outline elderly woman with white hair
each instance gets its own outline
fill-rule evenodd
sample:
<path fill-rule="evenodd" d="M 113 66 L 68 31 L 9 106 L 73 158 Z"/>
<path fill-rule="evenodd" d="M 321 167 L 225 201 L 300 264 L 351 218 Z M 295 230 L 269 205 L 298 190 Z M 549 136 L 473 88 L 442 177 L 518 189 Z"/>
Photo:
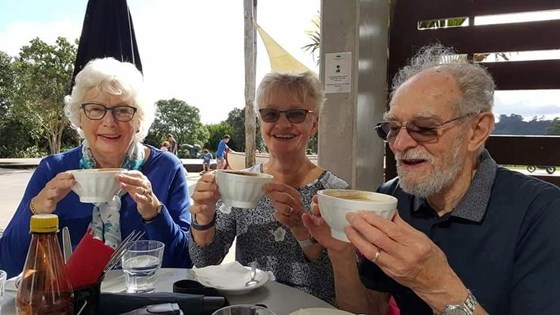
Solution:
<path fill-rule="evenodd" d="M 145 101 L 142 74 L 130 63 L 118 61 L 112 58 L 93 59 L 77 75 L 71 95 L 65 98 L 65 113 L 74 128 L 83 140 L 80 146 L 63 153 L 51 155 L 42 160 L 31 178 L 18 208 L 0 240 L 0 269 L 6 270 L 9 276 L 17 275 L 22 270 L 31 236 L 29 232 L 30 217 L 34 214 L 53 213 L 58 215 L 61 228 L 68 226 L 74 247 L 88 230 L 111 247 L 115 247 L 133 231 L 145 231 L 144 238 L 161 241 L 166 244 L 162 266 L 167 267 L 191 267 L 188 251 L 188 231 L 190 224 L 188 185 L 182 164 L 176 156 L 142 143 L 155 117 L 155 105 Z M 69 169 L 124 168 L 128 170 L 117 177 L 122 189 L 111 201 L 102 203 L 81 203 L 78 196 L 71 189 L 75 181 Z"/>
<path fill-rule="evenodd" d="M 191 210 L 193 217 L 191 228 L 192 237 L 189 249 L 194 264 L 199 267 L 221 263 L 236 236 L 236 260 L 245 266 L 255 261 L 260 269 L 272 271 L 278 281 L 310 293 L 333 304 L 335 295 L 332 269 L 325 250 L 316 243 L 302 223 L 302 214 L 309 212 L 313 195 L 319 190 L 327 188 L 346 188 L 348 184 L 328 171 L 310 161 L 305 154 L 309 140 L 317 131 L 319 117 L 324 100 L 324 93 L 321 82 L 312 72 L 300 73 L 270 73 L 264 77 L 258 88 L 255 109 L 259 116 L 262 135 L 270 156 L 267 162 L 253 166 L 248 171 L 273 175 L 274 181 L 265 185 L 265 197 L 260 200 L 256 209 L 251 210 L 234 208 L 230 211 L 216 211 L 222 204 L 215 180 L 215 175 L 211 173 L 204 174 L 197 184 L 192 197 L 194 201 Z"/>

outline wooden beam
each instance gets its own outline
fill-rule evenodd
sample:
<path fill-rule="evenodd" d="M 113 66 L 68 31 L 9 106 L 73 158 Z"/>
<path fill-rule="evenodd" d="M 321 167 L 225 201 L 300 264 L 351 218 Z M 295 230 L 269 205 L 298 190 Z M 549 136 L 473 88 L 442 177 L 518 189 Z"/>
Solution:
<path fill-rule="evenodd" d="M 452 0 L 432 0 L 428 1 L 408 0 L 395 1 L 396 9 L 400 12 L 406 12 L 417 20 L 423 20 L 458 17 L 491 15 L 538 11 L 560 9 L 560 1 L 556 0 Z"/>
<path fill-rule="evenodd" d="M 560 89 L 560 81 L 558 77 L 560 73 L 560 60 L 540 60 L 536 61 L 497 62 L 487 63 L 483 63 L 492 75 L 497 85 L 497 90 L 519 90 L 542 89 Z"/>
<path fill-rule="evenodd" d="M 531 165 L 560 165 L 560 136 L 503 136 L 493 135 L 487 140 L 486 147 L 494 159 L 500 164 Z"/>

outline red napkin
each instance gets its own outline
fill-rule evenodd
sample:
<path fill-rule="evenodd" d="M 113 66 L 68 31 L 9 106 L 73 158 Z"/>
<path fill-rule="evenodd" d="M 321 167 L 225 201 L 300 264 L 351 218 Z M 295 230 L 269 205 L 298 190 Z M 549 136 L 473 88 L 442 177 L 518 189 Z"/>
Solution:
<path fill-rule="evenodd" d="M 69 278 L 74 289 L 80 288 L 94 284 L 101 276 L 106 265 L 114 251 L 114 249 L 106 245 L 101 241 L 93 237 L 88 230 L 85 234 L 71 256 L 66 265 Z"/>

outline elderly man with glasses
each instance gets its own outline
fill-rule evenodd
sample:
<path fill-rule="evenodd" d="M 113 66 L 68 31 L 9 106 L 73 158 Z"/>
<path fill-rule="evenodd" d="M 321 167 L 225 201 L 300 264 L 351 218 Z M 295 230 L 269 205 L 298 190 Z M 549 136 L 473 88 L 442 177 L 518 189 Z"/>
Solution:
<path fill-rule="evenodd" d="M 395 155 L 398 177 L 382 185 L 377 191 L 398 197 L 398 211 L 392 220 L 385 220 L 374 214 L 358 213 L 348 215 L 349 226 L 345 230 L 351 244 L 338 241 L 330 237 L 329 229 L 320 217 L 317 204 L 312 209 L 313 215 L 304 215 L 304 222 L 316 239 L 327 248 L 334 269 L 338 306 L 355 313 L 385 314 L 390 296 L 394 297 L 402 314 L 560 314 L 560 274 L 558 270 L 560 263 L 560 190 L 555 186 L 498 166 L 483 147 L 494 126 L 493 103 L 494 83 L 489 73 L 481 66 L 459 58 L 453 63 L 440 63 L 454 52 L 439 45 L 423 48 L 394 79 L 389 110 L 376 128 L 379 137 L 386 141 Z M 359 252 L 357 265 L 355 259 L 356 248 Z"/>
<path fill-rule="evenodd" d="M 31 215 L 53 213 L 59 216 L 60 227 L 69 227 L 74 248 L 88 231 L 109 246 L 114 247 L 134 231 L 145 231 L 145 238 L 162 241 L 166 245 L 162 265 L 169 267 L 191 267 L 188 251 L 188 230 L 190 226 L 189 197 L 186 178 L 182 164 L 176 156 L 142 143 L 155 117 L 155 105 L 146 101 L 143 92 L 145 88 L 142 75 L 133 64 L 118 61 L 112 58 L 91 60 L 78 74 L 71 95 L 66 97 L 65 113 L 76 131 L 83 140 L 80 146 L 59 154 L 50 155 L 42 160 L 29 182 L 20 204 L 0 241 L 0 268 L 7 271 L 9 277 L 17 275 L 22 270 L 30 241 L 29 224 Z M 70 169 L 99 169 L 120 168 L 127 170 L 117 177 L 122 189 L 111 201 L 98 203 L 81 203 L 71 187 L 76 183 Z"/>

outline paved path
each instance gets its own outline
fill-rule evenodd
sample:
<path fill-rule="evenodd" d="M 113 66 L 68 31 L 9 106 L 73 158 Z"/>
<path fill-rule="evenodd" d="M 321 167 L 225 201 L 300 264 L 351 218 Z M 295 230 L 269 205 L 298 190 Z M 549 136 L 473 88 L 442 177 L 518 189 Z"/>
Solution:
<path fill-rule="evenodd" d="M 26 186 L 32 174 L 33 169 L 10 169 L 0 168 L 0 230 L 5 228 L 13 215 L 23 195 Z"/>

